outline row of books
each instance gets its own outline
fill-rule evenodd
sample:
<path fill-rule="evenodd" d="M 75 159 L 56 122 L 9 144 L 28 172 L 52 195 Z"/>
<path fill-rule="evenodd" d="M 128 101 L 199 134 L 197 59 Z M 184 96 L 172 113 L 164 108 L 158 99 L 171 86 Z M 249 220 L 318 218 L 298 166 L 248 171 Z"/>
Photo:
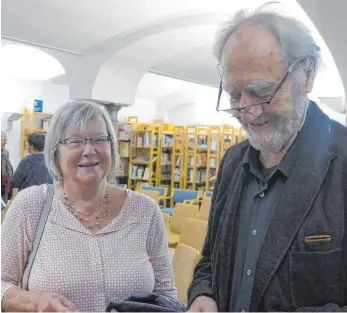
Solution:
<path fill-rule="evenodd" d="M 131 168 L 131 179 L 135 180 L 138 179 L 149 179 L 149 175 L 150 173 L 149 168 L 148 166 L 138 165 L 133 165 Z"/>
<path fill-rule="evenodd" d="M 174 143 L 174 140 L 173 135 L 164 134 L 162 138 L 162 146 L 163 148 L 168 147 L 173 147 Z"/>
<path fill-rule="evenodd" d="M 153 138 L 153 143 L 152 140 L 152 133 L 150 132 L 134 132 L 132 136 L 132 138 L 131 142 L 132 146 L 145 147 L 150 147 L 152 144 L 153 148 L 157 148 L 158 140 L 158 136 L 156 133 Z"/>
<path fill-rule="evenodd" d="M 198 169 L 196 172 L 196 177 L 195 182 L 198 183 L 205 183 L 206 179 L 206 170 L 204 169 Z M 192 169 L 188 169 L 188 174 L 187 179 L 189 182 L 193 182 L 194 180 L 194 170 Z"/>

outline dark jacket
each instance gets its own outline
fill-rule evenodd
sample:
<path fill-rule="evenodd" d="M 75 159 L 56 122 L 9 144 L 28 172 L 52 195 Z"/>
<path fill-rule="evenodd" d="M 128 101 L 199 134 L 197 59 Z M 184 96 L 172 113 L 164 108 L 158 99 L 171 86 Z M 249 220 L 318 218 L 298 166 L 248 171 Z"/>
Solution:
<path fill-rule="evenodd" d="M 302 141 L 301 148 L 297 153 L 296 161 L 285 185 L 285 189 L 278 202 L 274 203 L 276 208 L 265 238 L 256 267 L 250 311 L 347 311 L 347 131 L 345 127 L 330 119 L 311 101 L 305 123 L 296 140 Z M 236 230 L 244 178 L 242 162 L 246 152 L 250 145 L 248 140 L 230 147 L 222 160 L 213 196 L 207 237 L 202 254 L 202 258 L 196 269 L 193 281 L 188 292 L 190 305 L 197 296 L 202 295 L 210 296 L 216 301 L 219 311 L 230 311 L 232 290 L 231 286 L 233 274 L 237 236 Z"/>
<path fill-rule="evenodd" d="M 141 293 L 135 294 L 123 300 L 111 302 L 107 307 L 106 312 L 110 312 L 114 309 L 118 312 L 186 312 L 186 306 L 176 298 L 170 296 L 162 295 L 155 293 L 149 293 L 143 292 Z"/>
<path fill-rule="evenodd" d="M 12 177 L 11 182 L 13 188 L 19 188 L 19 191 L 31 186 L 45 184 L 52 184 L 53 182 L 52 178 L 49 173 L 45 163 L 43 154 L 33 154 L 24 158 L 19 164 L 15 172 Z"/>

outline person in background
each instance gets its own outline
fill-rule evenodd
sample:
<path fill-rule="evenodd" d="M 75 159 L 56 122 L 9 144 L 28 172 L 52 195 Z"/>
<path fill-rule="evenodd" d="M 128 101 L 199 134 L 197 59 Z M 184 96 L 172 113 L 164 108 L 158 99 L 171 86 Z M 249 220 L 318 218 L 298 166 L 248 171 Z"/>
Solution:
<path fill-rule="evenodd" d="M 213 196 L 208 231 L 201 258 L 189 290 L 189 311 L 208 312 L 214 311 L 251 312 L 295 312 L 347 311 L 347 128 L 330 118 L 307 96 L 312 90 L 320 59 L 320 50 L 309 30 L 299 20 L 262 8 L 254 12 L 240 11 L 227 23 L 217 38 L 216 55 L 221 66 L 221 88 L 229 98 L 228 112 L 240 122 L 247 133 L 248 140 L 235 144 L 227 151 L 222 159 Z"/>
<path fill-rule="evenodd" d="M 34 133 L 29 135 L 27 139 L 29 156 L 25 157 L 19 164 L 11 179 L 11 184 L 13 188 L 18 188 L 20 192 L 25 188 L 36 185 L 47 184 L 52 184 L 53 180 L 46 167 L 43 153 L 45 141 L 45 136 L 42 134 Z"/>
<path fill-rule="evenodd" d="M 5 149 L 7 142 L 7 135 L 5 132 L 1 131 L 1 196 L 4 202 L 7 203 L 12 197 L 12 193 L 11 178 L 13 173 L 13 169 L 9 158 L 9 152 Z"/>
<path fill-rule="evenodd" d="M 19 289 L 32 247 L 39 219 L 42 213 L 49 185 L 33 186 L 19 192 L 9 208 L 1 229 L 1 256 L 2 264 L 1 291 L 3 311 L 57 312 L 74 311 L 102 312 L 106 310 L 108 304 L 138 293 L 157 293 L 173 301 L 178 301 L 163 218 L 158 205 L 146 196 L 136 192 L 117 187 L 107 181 L 108 174 L 114 172 L 118 165 L 118 146 L 113 124 L 108 113 L 92 101 L 70 101 L 61 107 L 54 116 L 46 137 L 44 154 L 47 167 L 54 181 L 55 192 L 51 208 L 28 280 L 28 290 Z"/>

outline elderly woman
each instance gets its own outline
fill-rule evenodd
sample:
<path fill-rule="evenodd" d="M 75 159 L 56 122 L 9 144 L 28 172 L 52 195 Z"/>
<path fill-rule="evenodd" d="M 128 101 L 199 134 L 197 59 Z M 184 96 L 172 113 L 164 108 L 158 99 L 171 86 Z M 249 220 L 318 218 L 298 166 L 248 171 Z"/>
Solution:
<path fill-rule="evenodd" d="M 45 141 L 45 136 L 42 134 L 34 133 L 29 135 L 27 139 L 28 145 L 28 151 L 30 155 L 24 158 L 19 164 L 16 170 L 11 179 L 11 184 L 13 188 L 18 188 L 20 192 L 25 188 L 36 185 L 46 184 L 52 184 L 53 182 L 52 178 L 48 172 L 48 170 L 45 164 L 44 155 L 43 153 Z"/>
<path fill-rule="evenodd" d="M 12 187 L 10 183 L 11 177 L 13 173 L 13 169 L 9 158 L 9 152 L 5 149 L 7 142 L 7 135 L 5 132 L 1 131 L 1 195 L 2 199 L 5 203 L 12 198 Z"/>
<path fill-rule="evenodd" d="M 45 156 L 47 167 L 56 184 L 54 196 L 51 208 L 28 280 L 28 290 L 24 290 L 19 287 L 32 248 L 36 230 L 45 202 L 48 185 L 34 186 L 25 189 L 18 194 L 10 207 L 2 227 L 2 310 L 9 311 L 105 311 L 107 304 L 139 292 L 156 292 L 171 298 L 176 298 L 173 273 L 168 250 L 164 223 L 158 206 L 151 200 L 145 196 L 135 192 L 118 188 L 107 183 L 107 174 L 114 171 L 117 164 L 117 143 L 112 123 L 107 112 L 94 103 L 83 101 L 72 101 L 61 107 L 53 119 L 46 137 Z"/>

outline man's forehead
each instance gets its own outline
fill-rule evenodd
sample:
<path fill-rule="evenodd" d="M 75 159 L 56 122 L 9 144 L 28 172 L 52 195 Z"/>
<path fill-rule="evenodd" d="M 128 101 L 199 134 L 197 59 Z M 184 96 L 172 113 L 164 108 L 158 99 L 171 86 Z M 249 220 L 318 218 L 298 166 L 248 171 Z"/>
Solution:
<path fill-rule="evenodd" d="M 251 26 L 246 26 L 242 27 L 229 37 L 224 47 L 222 55 L 222 60 L 223 68 L 228 71 L 247 71 L 251 70 L 256 71 L 260 70 L 265 71 L 271 70 L 272 67 L 278 65 L 281 71 L 284 64 L 282 51 L 278 41 L 272 32 L 262 25 L 253 25 Z"/>

